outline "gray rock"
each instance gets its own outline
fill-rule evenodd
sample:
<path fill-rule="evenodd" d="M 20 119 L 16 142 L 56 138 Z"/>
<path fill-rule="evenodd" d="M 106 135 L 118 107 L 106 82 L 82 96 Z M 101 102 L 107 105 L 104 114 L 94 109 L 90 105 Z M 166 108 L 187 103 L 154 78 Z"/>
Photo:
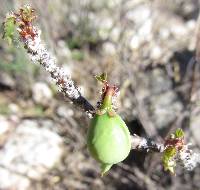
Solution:
<path fill-rule="evenodd" d="M 134 9 L 129 9 L 131 10 L 126 13 L 126 18 L 129 20 L 131 20 L 137 24 L 139 24 L 139 25 L 144 23 L 151 15 L 151 7 L 147 5 L 146 6 L 142 5 L 138 6 L 138 7 Z"/>
<path fill-rule="evenodd" d="M 34 84 L 32 88 L 32 93 L 33 99 L 36 103 L 44 106 L 48 106 L 51 100 L 53 95 L 52 92 L 48 86 L 48 85 L 42 82 L 38 82 Z"/>
<path fill-rule="evenodd" d="M 9 88 L 14 88 L 16 83 L 15 82 L 11 76 L 5 72 L 0 72 L 0 83 L 8 87 Z"/>
<path fill-rule="evenodd" d="M 196 106 L 196 109 L 195 106 L 192 110 L 190 120 L 190 130 L 191 134 L 190 136 L 189 139 L 191 143 L 191 140 L 192 139 L 193 139 L 193 142 L 192 142 L 194 145 L 198 145 L 199 147 L 200 143 L 200 126 L 199 128 L 200 124 L 200 111 L 199 106 Z M 193 138 L 191 138 L 191 137 L 192 134 Z"/>
<path fill-rule="evenodd" d="M 176 94 L 171 90 L 159 95 L 153 96 L 150 100 L 151 108 L 150 106 L 151 113 L 151 117 L 154 122 L 155 120 L 155 126 L 156 124 L 157 128 L 161 129 L 166 126 L 168 125 L 175 120 L 178 115 L 181 114 L 181 111 L 183 108 L 182 104 L 179 101 Z"/>
<path fill-rule="evenodd" d="M 146 72 L 147 73 L 139 73 L 137 77 L 137 81 L 138 85 L 136 91 L 136 95 L 137 101 L 141 102 L 144 106 L 142 110 L 146 112 L 145 114 L 157 129 L 162 129 L 168 125 L 175 120 L 178 115 L 183 110 L 183 106 L 177 95 L 172 89 L 172 84 L 170 80 L 162 69 L 154 69 L 154 70 Z"/>
<path fill-rule="evenodd" d="M 20 109 L 18 105 L 14 103 L 10 103 L 8 106 L 9 110 L 11 114 L 19 115 L 21 110 Z"/>
<path fill-rule="evenodd" d="M 57 109 L 57 114 L 61 117 L 65 118 L 72 117 L 74 114 L 73 110 L 65 106 L 59 106 Z"/>
<path fill-rule="evenodd" d="M 42 176 L 58 163 L 63 153 L 62 145 L 62 141 L 61 137 L 54 132 L 45 127 L 35 121 L 28 120 L 24 120 L 17 128 L 14 134 L 12 134 L 4 146 L 4 148 L 0 150 L 0 167 L 0 189 L 10 188 L 15 187 L 16 190 L 29 189 L 30 182 L 27 178 L 40 180 Z"/>
<path fill-rule="evenodd" d="M 100 18 L 102 19 L 98 20 L 99 26 L 99 32 L 98 30 L 99 35 L 101 38 L 102 39 L 107 39 L 109 35 L 112 28 L 113 28 L 114 22 L 113 24 L 113 19 L 109 17 L 104 17 L 106 18 Z"/>
<path fill-rule="evenodd" d="M 0 138 L 2 134 L 3 135 L 7 132 L 8 132 L 11 127 L 11 125 L 7 118 L 3 116 L 0 116 Z"/>
<path fill-rule="evenodd" d="M 9 171 L 9 170 L 2 167 L 0 169 L 0 177 L 1 177 L 0 181 L 1 185 L 0 183 L 0 187 L 2 190 L 6 189 L 5 190 L 9 189 L 20 190 L 28 190 L 30 185 L 30 180 L 24 176 L 18 174 L 13 171 Z"/>
<path fill-rule="evenodd" d="M 116 48 L 114 44 L 110 42 L 106 42 L 104 43 L 102 48 L 105 54 L 107 55 L 114 56 L 116 53 Z"/>

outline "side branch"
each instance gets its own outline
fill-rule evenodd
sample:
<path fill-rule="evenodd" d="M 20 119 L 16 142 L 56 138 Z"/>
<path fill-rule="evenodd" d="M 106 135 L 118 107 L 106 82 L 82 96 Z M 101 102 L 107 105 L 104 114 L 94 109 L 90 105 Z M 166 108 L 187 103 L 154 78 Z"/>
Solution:
<path fill-rule="evenodd" d="M 131 136 L 131 146 L 133 150 L 142 151 L 147 151 L 147 152 L 149 151 L 158 152 L 162 153 L 164 150 L 165 149 L 164 144 L 157 143 L 154 141 L 153 140 L 141 137 L 139 137 L 139 136 L 135 134 Z"/>
<path fill-rule="evenodd" d="M 16 13 L 12 13 L 6 16 L 6 20 L 4 23 L 4 37 L 10 41 L 11 41 L 14 35 L 14 28 L 16 25 L 20 38 L 20 39 L 28 53 L 32 61 L 40 63 L 44 68 L 48 72 L 49 72 L 51 76 L 55 81 L 58 86 L 60 91 L 75 104 L 82 108 L 86 112 L 88 116 L 92 116 L 94 111 L 94 107 L 82 96 L 79 89 L 75 84 L 71 77 L 64 72 L 64 70 L 56 65 L 56 58 L 51 55 L 45 47 L 45 46 L 41 41 L 40 34 L 41 36 L 41 31 L 32 24 L 36 17 L 35 10 L 30 7 L 32 6 L 27 5 L 22 8 Z"/>
<path fill-rule="evenodd" d="M 48 51 L 41 42 L 40 35 L 40 31 L 37 29 L 35 29 L 36 34 L 37 34 L 33 40 L 32 38 L 24 39 L 23 41 L 27 50 L 27 51 L 30 56 L 32 61 L 37 62 L 38 62 L 43 66 L 45 70 L 51 74 L 51 76 L 55 81 L 59 88 L 60 93 L 61 92 L 75 104 L 82 108 L 87 114 L 90 118 L 91 117 L 94 111 L 94 107 L 87 100 L 87 99 L 82 96 L 79 89 L 71 78 L 71 76 L 65 75 L 64 70 L 56 65 L 56 60 Z"/>

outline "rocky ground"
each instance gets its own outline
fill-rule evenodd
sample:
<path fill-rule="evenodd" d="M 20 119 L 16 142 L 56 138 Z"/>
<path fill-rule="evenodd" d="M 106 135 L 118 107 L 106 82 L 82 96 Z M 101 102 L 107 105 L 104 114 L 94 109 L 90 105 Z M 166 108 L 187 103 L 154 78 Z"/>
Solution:
<path fill-rule="evenodd" d="M 95 105 L 98 100 L 101 87 L 94 78 L 96 74 L 107 72 L 111 82 L 119 85 L 121 92 L 118 111 L 125 120 L 131 132 L 145 137 L 149 137 L 161 142 L 170 132 L 179 127 L 185 131 L 187 141 L 192 143 L 195 151 L 199 152 L 200 140 L 200 115 L 199 102 L 200 98 L 199 77 L 200 69 L 198 59 L 199 46 L 198 25 L 199 0 L 170 0 L 166 1 L 158 0 L 151 1 L 137 0 L 113 0 L 107 1 L 75 0 L 37 1 L 29 1 L 38 13 L 37 25 L 42 28 L 44 41 L 49 49 L 58 59 L 58 64 L 64 68 L 72 77 L 81 88 L 83 94 Z M 88 154 L 85 141 L 89 120 L 81 110 L 73 105 L 60 94 L 50 77 L 44 70 L 37 65 L 32 64 L 18 41 L 14 41 L 15 47 L 7 45 L 5 41 L 0 40 L 0 156 L 0 190 L 38 190 L 42 189 L 57 190 L 93 190 L 97 189 L 104 190 L 127 190 L 131 189 L 140 190 L 178 190 L 200 190 L 200 166 L 189 172 L 178 167 L 174 177 L 163 170 L 160 155 L 151 153 L 132 152 L 124 162 L 114 167 L 108 175 L 101 179 L 98 165 Z M 15 0 L 11 1 L 1 0 L 0 15 L 1 22 L 7 11 L 16 8 L 27 1 Z M 197 49 L 197 62 L 195 58 L 195 49 Z"/>

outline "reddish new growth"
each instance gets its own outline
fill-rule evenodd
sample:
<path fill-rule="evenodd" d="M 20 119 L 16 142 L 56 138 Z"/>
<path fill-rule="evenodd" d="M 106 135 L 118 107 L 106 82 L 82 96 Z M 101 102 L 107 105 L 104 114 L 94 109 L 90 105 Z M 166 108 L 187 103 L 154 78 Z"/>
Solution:
<path fill-rule="evenodd" d="M 112 97 L 117 96 L 117 94 L 119 91 L 118 87 L 115 85 L 111 86 L 111 84 L 110 86 L 106 80 L 104 83 L 104 85 L 102 89 L 102 101 L 104 99 L 105 95 L 110 95 Z"/>
<path fill-rule="evenodd" d="M 35 19 L 36 17 L 35 12 L 34 8 L 33 10 L 30 6 L 26 6 L 28 7 L 22 8 L 19 11 L 19 13 L 14 13 L 15 22 L 18 24 L 18 30 L 20 35 L 23 40 L 26 40 L 31 37 L 33 41 L 37 34 L 33 27 L 32 23 Z"/>
<path fill-rule="evenodd" d="M 103 103 L 104 100 L 106 96 L 110 98 L 108 99 L 111 99 L 112 107 L 113 109 L 117 109 L 117 98 L 119 94 L 119 88 L 115 85 L 110 85 L 106 80 L 104 81 L 103 82 L 103 87 L 101 93 L 101 98 L 100 102 L 98 102 L 97 108 L 100 108 Z"/>
<path fill-rule="evenodd" d="M 171 138 L 171 137 L 167 139 L 166 138 L 164 146 L 167 148 L 170 147 L 174 147 L 178 150 L 180 151 L 184 146 L 185 142 L 184 144 L 184 138 Z"/>

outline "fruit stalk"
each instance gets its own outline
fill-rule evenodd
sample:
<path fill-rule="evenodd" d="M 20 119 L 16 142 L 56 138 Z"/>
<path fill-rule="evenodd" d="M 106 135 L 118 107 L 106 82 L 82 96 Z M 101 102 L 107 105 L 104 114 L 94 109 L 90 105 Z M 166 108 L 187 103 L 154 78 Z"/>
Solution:
<path fill-rule="evenodd" d="M 115 92 L 115 88 L 112 86 L 108 86 L 106 90 L 105 91 L 104 96 L 103 94 L 103 99 L 102 104 L 100 108 L 100 109 L 104 110 L 102 109 L 112 109 L 112 98 Z"/>

